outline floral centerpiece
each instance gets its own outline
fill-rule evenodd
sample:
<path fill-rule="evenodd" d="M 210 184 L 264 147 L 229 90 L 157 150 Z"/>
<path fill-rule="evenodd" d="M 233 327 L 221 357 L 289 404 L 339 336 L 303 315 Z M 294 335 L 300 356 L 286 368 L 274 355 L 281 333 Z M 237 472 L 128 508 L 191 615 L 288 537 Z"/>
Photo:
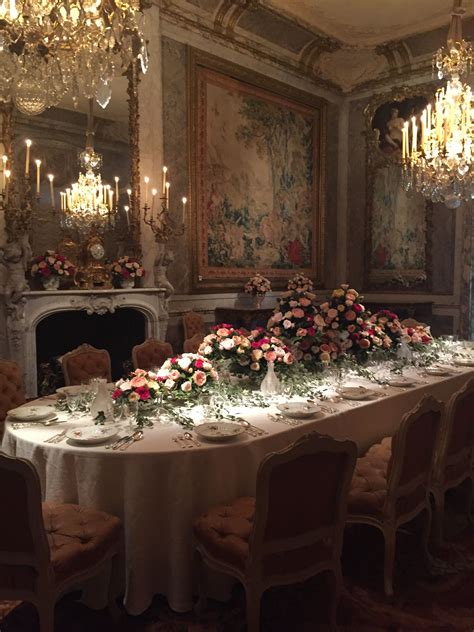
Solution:
<path fill-rule="evenodd" d="M 271 285 L 270 281 L 259 273 L 257 273 L 252 277 L 248 280 L 244 287 L 244 291 L 249 294 L 255 297 L 256 303 L 257 308 L 260 308 L 264 297 L 267 292 L 271 291 Z"/>
<path fill-rule="evenodd" d="M 342 354 L 355 355 L 357 360 L 362 362 L 366 360 L 370 352 L 383 345 L 382 329 L 369 322 L 370 314 L 361 302 L 361 297 L 357 291 L 346 284 L 342 285 L 334 290 L 329 300 L 319 305 L 319 314 L 324 321 L 326 328 L 325 335 L 329 343 L 337 346 Z"/>
<path fill-rule="evenodd" d="M 75 268 L 71 262 L 62 255 L 52 250 L 47 250 L 44 254 L 38 256 L 33 259 L 30 271 L 32 277 L 39 277 L 41 280 L 45 289 L 58 289 L 61 278 L 72 278 L 75 273 Z"/>
<path fill-rule="evenodd" d="M 138 368 L 132 372 L 125 378 L 118 380 L 115 385 L 115 389 L 112 394 L 113 401 L 120 404 L 137 403 L 138 409 L 136 419 L 136 423 L 139 428 L 145 425 L 151 425 L 148 419 L 150 413 L 156 405 L 161 392 L 161 381 L 156 372 L 143 370 Z"/>
<path fill-rule="evenodd" d="M 433 341 L 433 337 L 431 333 L 430 328 L 422 324 L 411 327 L 403 327 L 401 330 L 401 339 L 408 343 L 411 347 L 417 351 L 425 351 L 427 345 L 430 345 Z"/>
<path fill-rule="evenodd" d="M 370 316 L 370 322 L 376 327 L 381 329 L 383 334 L 383 343 L 382 345 L 385 350 L 396 349 L 400 344 L 402 332 L 402 327 L 398 315 L 390 310 L 383 309 Z"/>
<path fill-rule="evenodd" d="M 145 277 L 145 270 L 139 261 L 133 257 L 123 256 L 112 262 L 110 266 L 110 270 L 113 278 L 121 287 L 130 288 L 134 286 L 136 280 Z"/>
<path fill-rule="evenodd" d="M 210 359 L 200 354 L 189 353 L 185 353 L 180 355 L 166 360 L 157 373 L 157 378 L 161 383 L 162 389 L 164 394 L 179 398 L 184 398 L 208 391 L 210 385 L 218 380 L 218 374 Z"/>
<path fill-rule="evenodd" d="M 318 313 L 314 302 L 316 296 L 306 288 L 311 286 L 303 280 L 306 278 L 299 275 L 291 280 L 288 285 L 289 289 L 278 299 L 278 304 L 268 323 L 268 329 L 274 336 L 283 338 L 292 349 L 297 360 L 302 360 L 307 366 L 319 361 L 319 344 L 322 340 L 325 323 L 323 319 L 315 320 Z"/>
<path fill-rule="evenodd" d="M 288 280 L 287 290 L 292 290 L 304 292 L 311 292 L 313 289 L 313 283 L 309 278 L 302 274 L 295 274 L 292 278 Z"/>

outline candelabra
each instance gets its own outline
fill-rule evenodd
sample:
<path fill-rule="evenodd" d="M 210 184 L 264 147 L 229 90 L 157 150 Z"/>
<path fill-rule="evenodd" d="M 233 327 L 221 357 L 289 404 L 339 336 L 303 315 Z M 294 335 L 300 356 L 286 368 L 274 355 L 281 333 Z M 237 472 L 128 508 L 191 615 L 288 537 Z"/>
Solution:
<path fill-rule="evenodd" d="M 143 209 L 143 220 L 145 225 L 149 226 L 155 236 L 155 242 L 167 242 L 173 237 L 184 235 L 184 223 L 180 223 L 173 219 L 170 210 L 170 183 L 167 179 L 168 168 L 163 166 L 162 191 L 162 196 L 158 198 L 160 203 L 156 203 L 158 191 L 154 187 L 152 190 L 152 201 L 150 206 L 148 202 L 148 197 L 149 179 L 146 175 L 144 179 L 145 187 L 145 201 Z M 182 201 L 183 217 L 186 209 L 187 198 L 183 196 Z"/>

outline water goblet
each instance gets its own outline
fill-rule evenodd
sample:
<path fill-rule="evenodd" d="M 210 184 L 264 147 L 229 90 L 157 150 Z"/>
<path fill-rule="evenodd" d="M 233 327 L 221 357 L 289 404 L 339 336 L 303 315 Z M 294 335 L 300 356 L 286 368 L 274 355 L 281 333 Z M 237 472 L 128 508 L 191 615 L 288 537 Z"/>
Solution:
<path fill-rule="evenodd" d="M 72 417 L 75 417 L 75 413 L 78 411 L 80 403 L 80 395 L 78 394 L 70 394 L 70 392 L 67 396 L 67 407 Z"/>
<path fill-rule="evenodd" d="M 131 429 L 136 429 L 136 423 L 139 410 L 139 405 L 138 401 L 133 401 L 128 400 L 124 407 L 124 412 L 123 414 L 124 418 L 130 426 Z"/>

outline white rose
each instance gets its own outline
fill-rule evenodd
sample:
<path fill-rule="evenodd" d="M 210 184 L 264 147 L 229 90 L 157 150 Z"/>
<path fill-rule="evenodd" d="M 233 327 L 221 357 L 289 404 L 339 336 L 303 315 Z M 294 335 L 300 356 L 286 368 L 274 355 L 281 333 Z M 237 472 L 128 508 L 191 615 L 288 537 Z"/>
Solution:
<path fill-rule="evenodd" d="M 181 390 L 186 393 L 189 393 L 192 389 L 192 385 L 188 380 L 181 385 Z"/>
<path fill-rule="evenodd" d="M 235 345 L 234 341 L 230 338 L 226 338 L 220 343 L 220 347 L 226 350 L 230 350 L 235 347 Z"/>
<path fill-rule="evenodd" d="M 175 387 L 176 383 L 175 381 L 169 378 L 165 381 L 164 385 L 167 389 L 171 390 Z"/>
<path fill-rule="evenodd" d="M 128 380 L 124 381 L 120 384 L 120 388 L 123 392 L 132 388 L 131 382 Z"/>
<path fill-rule="evenodd" d="M 183 357 L 178 359 L 178 364 L 181 369 L 186 370 L 188 369 L 191 364 L 191 359 L 187 357 Z"/>

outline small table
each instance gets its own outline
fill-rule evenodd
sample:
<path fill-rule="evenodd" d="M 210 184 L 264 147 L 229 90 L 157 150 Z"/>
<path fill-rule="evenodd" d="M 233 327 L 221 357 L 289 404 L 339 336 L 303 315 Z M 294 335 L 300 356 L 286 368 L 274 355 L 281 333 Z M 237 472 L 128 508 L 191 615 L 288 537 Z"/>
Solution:
<path fill-rule="evenodd" d="M 244 328 L 250 330 L 256 327 L 266 327 L 269 319 L 273 313 L 273 308 L 231 307 L 219 307 L 215 309 L 215 320 L 216 324 L 225 323 L 230 324 L 236 328 Z"/>

